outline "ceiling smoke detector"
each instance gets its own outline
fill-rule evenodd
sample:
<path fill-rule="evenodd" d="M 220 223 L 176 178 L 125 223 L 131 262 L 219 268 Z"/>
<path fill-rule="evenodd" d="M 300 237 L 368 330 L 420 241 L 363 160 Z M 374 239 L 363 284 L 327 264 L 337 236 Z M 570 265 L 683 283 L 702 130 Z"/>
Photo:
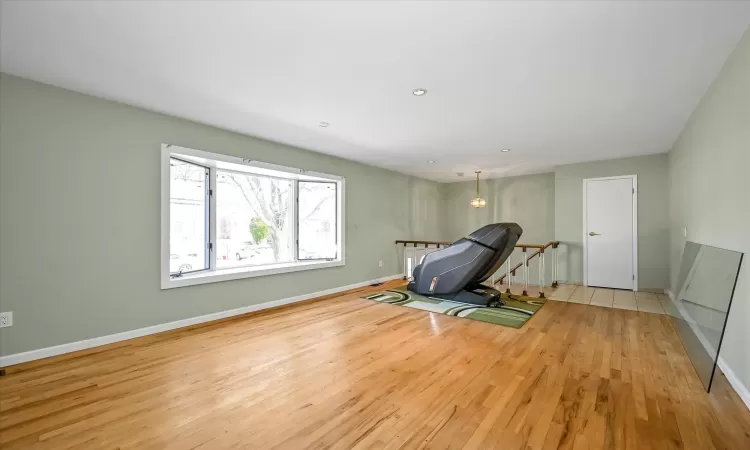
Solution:
<path fill-rule="evenodd" d="M 435 160 L 429 160 L 428 163 L 430 164 L 434 164 L 435 162 Z"/>
<path fill-rule="evenodd" d="M 427 92 L 427 90 L 422 88 L 416 88 L 418 89 L 414 89 L 412 92 L 414 96 L 424 96 Z"/>
<path fill-rule="evenodd" d="M 321 122 L 317 125 L 319 125 L 319 127 L 325 128 L 329 126 L 329 123 L 327 122 Z"/>
<path fill-rule="evenodd" d="M 505 148 L 500 151 L 504 152 L 509 152 L 512 150 L 509 148 Z"/>

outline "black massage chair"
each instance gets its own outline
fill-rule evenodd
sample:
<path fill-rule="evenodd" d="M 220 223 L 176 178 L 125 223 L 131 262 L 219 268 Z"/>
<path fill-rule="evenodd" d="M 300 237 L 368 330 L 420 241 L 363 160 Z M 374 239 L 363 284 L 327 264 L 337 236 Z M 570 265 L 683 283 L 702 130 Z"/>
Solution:
<path fill-rule="evenodd" d="M 523 231 L 517 223 L 499 223 L 487 225 L 457 241 L 449 247 L 428 254 L 421 263 L 414 268 L 412 278 L 407 287 L 410 291 L 432 297 L 485 306 L 499 304 L 501 293 L 493 288 L 480 284 L 497 271 L 511 254 Z"/>

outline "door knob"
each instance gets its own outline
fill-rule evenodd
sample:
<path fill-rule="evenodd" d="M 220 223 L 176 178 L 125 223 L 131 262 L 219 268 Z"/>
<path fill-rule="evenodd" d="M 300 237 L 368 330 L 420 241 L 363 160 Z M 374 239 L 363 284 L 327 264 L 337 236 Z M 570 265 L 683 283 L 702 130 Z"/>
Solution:
<path fill-rule="evenodd" d="M 590 231 L 589 236 L 595 236 L 600 235 L 599 233 L 591 232 Z"/>

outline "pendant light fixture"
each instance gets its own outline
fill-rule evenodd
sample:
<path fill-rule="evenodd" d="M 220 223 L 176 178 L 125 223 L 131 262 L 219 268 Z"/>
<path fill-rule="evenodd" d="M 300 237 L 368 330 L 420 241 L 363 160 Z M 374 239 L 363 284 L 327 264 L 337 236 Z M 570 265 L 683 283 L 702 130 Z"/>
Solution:
<path fill-rule="evenodd" d="M 486 202 L 485 199 L 480 198 L 479 193 L 479 176 L 481 172 L 482 171 L 475 171 L 476 175 L 476 198 L 472 199 L 470 202 L 470 206 L 474 208 L 482 208 L 486 206 Z"/>

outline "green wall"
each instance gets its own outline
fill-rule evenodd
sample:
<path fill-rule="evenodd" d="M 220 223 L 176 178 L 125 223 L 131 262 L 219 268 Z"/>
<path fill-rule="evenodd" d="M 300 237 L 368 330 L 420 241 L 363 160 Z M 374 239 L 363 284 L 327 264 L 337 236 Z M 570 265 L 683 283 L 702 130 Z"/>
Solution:
<path fill-rule="evenodd" d="M 634 174 L 638 175 L 638 265 L 639 289 L 655 289 L 662 290 L 668 286 L 669 259 L 668 252 L 669 243 L 668 188 L 667 154 L 654 155 L 559 166 L 555 168 L 555 235 L 557 240 L 561 241 L 560 262 L 560 278 L 564 281 L 579 283 L 583 282 L 583 179 Z"/>
<path fill-rule="evenodd" d="M 479 209 L 469 208 L 469 201 L 476 196 L 476 181 L 443 184 L 443 207 L 447 220 L 444 229 L 446 237 L 453 240 L 460 238 L 486 224 L 496 222 L 515 221 L 522 225 L 524 232 L 522 241 L 530 243 L 553 240 L 554 234 L 554 209 L 555 197 L 554 174 L 550 173 L 537 174 L 480 181 L 480 197 L 487 199 L 487 207 Z"/>
<path fill-rule="evenodd" d="M 488 201 L 486 209 L 474 210 L 468 207 L 468 201 L 476 195 L 475 182 L 443 184 L 445 224 L 443 231 L 448 240 L 455 240 L 488 223 L 506 221 L 518 222 L 524 229 L 522 243 L 543 243 L 554 239 L 562 242 L 559 252 L 559 280 L 581 284 L 583 280 L 583 179 L 621 175 L 637 174 L 639 192 L 638 219 L 639 247 L 639 289 L 662 290 L 668 286 L 669 270 L 668 180 L 667 154 L 655 155 L 559 166 L 549 173 L 480 181 L 480 195 Z M 538 279 L 537 264 L 531 263 L 530 280 L 534 285 Z M 545 281 L 551 281 L 551 266 L 548 259 Z M 520 261 L 520 251 L 516 251 L 512 257 L 514 262 Z"/>
<path fill-rule="evenodd" d="M 480 181 L 480 195 L 487 200 L 487 206 L 482 209 L 469 208 L 469 201 L 476 196 L 476 181 L 444 184 L 443 189 L 444 206 L 443 211 L 446 217 L 444 233 L 448 240 L 455 240 L 489 223 L 500 222 L 515 222 L 520 224 L 524 230 L 520 243 L 545 243 L 554 239 L 555 229 L 555 178 L 553 172 Z M 530 266 L 530 279 L 536 285 L 538 278 L 538 262 L 533 262 Z M 551 260 L 546 259 L 545 283 L 552 283 Z M 511 257 L 513 264 L 522 260 L 521 251 L 517 249 Z"/>
<path fill-rule="evenodd" d="M 435 183 L 354 162 L 242 135 L 2 74 L 0 83 L 0 311 L 14 311 L 14 326 L 0 330 L 0 356 L 71 342 L 343 286 L 400 273 L 401 259 L 393 241 L 400 238 L 441 238 L 440 186 Z M 160 144 L 171 144 L 346 176 L 346 266 L 246 279 L 160 291 Z"/>
<path fill-rule="evenodd" d="M 408 197 L 410 204 L 408 210 L 410 214 L 410 229 L 414 238 L 421 240 L 430 240 L 441 241 L 445 239 L 444 231 L 445 225 L 443 210 L 443 185 L 438 183 L 414 177 L 410 177 L 409 182 L 409 193 Z"/>
<path fill-rule="evenodd" d="M 686 227 L 689 241 L 745 252 L 745 259 L 731 309 L 720 355 L 744 385 L 750 387 L 750 303 L 750 214 L 750 32 L 748 30 L 694 112 L 669 155 L 669 170 L 671 286 L 674 291 L 685 240 L 683 233 Z"/>

